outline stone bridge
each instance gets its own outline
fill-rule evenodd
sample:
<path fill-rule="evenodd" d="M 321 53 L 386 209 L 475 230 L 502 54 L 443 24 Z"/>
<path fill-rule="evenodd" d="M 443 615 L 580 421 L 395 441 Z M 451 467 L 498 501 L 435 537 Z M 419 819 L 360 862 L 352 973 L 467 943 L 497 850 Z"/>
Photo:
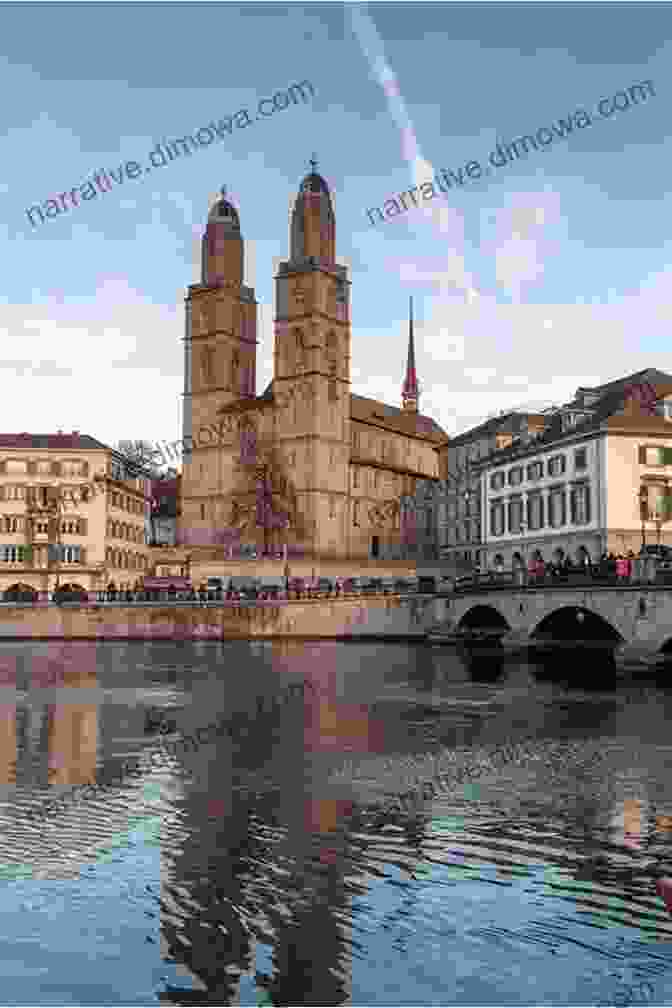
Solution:
<path fill-rule="evenodd" d="M 445 621 L 441 629 L 502 629 L 504 646 L 517 644 L 521 646 L 546 639 L 559 643 L 600 642 L 614 646 L 616 656 L 623 660 L 644 660 L 662 652 L 672 654 L 672 586 L 645 585 L 601 586 L 483 588 L 452 594 L 446 600 Z"/>

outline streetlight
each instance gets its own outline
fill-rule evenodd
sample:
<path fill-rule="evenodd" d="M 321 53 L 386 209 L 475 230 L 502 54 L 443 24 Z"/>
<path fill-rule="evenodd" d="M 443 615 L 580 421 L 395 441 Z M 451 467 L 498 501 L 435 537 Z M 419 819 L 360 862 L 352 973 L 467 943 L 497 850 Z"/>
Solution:
<path fill-rule="evenodd" d="M 641 527 L 642 544 L 641 545 L 641 552 L 644 552 L 644 548 L 646 544 L 645 533 L 645 522 L 648 517 L 648 492 L 646 487 L 642 485 L 639 490 L 635 492 L 635 498 L 639 504 Z"/>
<path fill-rule="evenodd" d="M 467 537 L 467 541 L 470 542 L 470 537 L 471 527 L 469 521 L 469 502 L 472 495 L 472 490 L 468 486 L 461 494 L 464 504 L 465 525 L 468 529 Z M 473 572 L 473 563 L 472 565 L 472 574 Z"/>
<path fill-rule="evenodd" d="M 527 570 L 527 566 L 525 552 L 525 543 L 524 538 L 521 541 L 522 559 L 523 580 L 526 580 Z M 524 518 L 522 518 L 519 524 L 520 535 L 524 537 L 527 529 L 527 524 Z"/>

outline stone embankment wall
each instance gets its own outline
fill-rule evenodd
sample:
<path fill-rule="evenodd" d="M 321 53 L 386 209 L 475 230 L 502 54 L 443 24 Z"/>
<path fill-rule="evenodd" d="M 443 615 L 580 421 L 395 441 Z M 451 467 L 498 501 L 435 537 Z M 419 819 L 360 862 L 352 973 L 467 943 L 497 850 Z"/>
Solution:
<path fill-rule="evenodd" d="M 126 639 L 203 640 L 210 639 L 301 638 L 424 637 L 428 629 L 442 618 L 444 608 L 443 601 L 432 596 L 383 596 L 364 599 L 325 599 L 233 604 L 209 604 L 189 606 L 152 605 L 97 605 L 93 603 L 76 606 L 1 606 L 0 611 L 0 640 L 15 639 Z"/>

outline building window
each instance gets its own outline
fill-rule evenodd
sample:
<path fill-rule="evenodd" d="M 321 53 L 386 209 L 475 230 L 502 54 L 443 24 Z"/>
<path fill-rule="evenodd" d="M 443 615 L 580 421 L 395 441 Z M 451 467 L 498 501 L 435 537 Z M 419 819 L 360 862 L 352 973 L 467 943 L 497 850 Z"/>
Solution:
<path fill-rule="evenodd" d="M 556 455 L 549 459 L 548 464 L 548 472 L 549 476 L 558 476 L 564 474 L 566 463 L 565 456 L 561 455 Z"/>
<path fill-rule="evenodd" d="M 585 469 L 587 466 L 587 450 L 585 447 L 574 451 L 574 466 L 575 470 Z"/>
<path fill-rule="evenodd" d="M 492 535 L 498 536 L 504 534 L 504 504 L 501 500 L 492 504 L 490 512 L 490 530 Z"/>
<path fill-rule="evenodd" d="M 543 476 L 543 461 L 537 461 L 528 465 L 526 474 L 528 480 L 540 480 Z"/>
<path fill-rule="evenodd" d="M 377 558 L 379 555 L 379 547 L 380 545 L 378 536 L 373 536 L 371 543 L 371 554 L 372 558 Z"/>
<path fill-rule="evenodd" d="M 205 506 L 206 508 L 205 502 L 201 502 L 200 507 L 200 514 L 201 520 L 205 520 L 206 515 L 205 514 Z"/>
<path fill-rule="evenodd" d="M 330 519 L 334 519 L 336 515 L 335 497 L 330 496 L 330 504 L 329 515 Z"/>
<path fill-rule="evenodd" d="M 523 472 L 522 467 L 518 466 L 508 471 L 508 482 L 511 486 L 515 485 L 519 485 L 522 481 L 523 477 Z"/>
<path fill-rule="evenodd" d="M 511 533 L 520 533 L 523 516 L 523 503 L 522 498 L 517 498 L 509 501 L 508 506 L 508 531 Z"/>
<path fill-rule="evenodd" d="M 491 489 L 495 491 L 499 490 L 504 486 L 505 482 L 505 474 L 503 471 L 494 474 L 491 476 L 490 485 Z"/>
<path fill-rule="evenodd" d="M 647 486 L 648 520 L 654 520 L 667 521 L 669 518 L 669 510 L 670 498 L 668 495 L 668 488 L 663 485 L 654 485 Z"/>
<path fill-rule="evenodd" d="M 528 527 L 535 532 L 543 527 L 543 498 L 540 493 L 536 493 L 529 496 L 527 502 L 527 519 Z"/>
<path fill-rule="evenodd" d="M 572 524 L 579 525 L 584 525 L 590 523 L 590 489 L 588 485 L 582 485 L 572 488 L 570 495 L 571 503 L 571 518 Z"/>
<path fill-rule="evenodd" d="M 359 455 L 360 453 L 360 435 L 358 431 L 353 431 L 352 436 L 352 449 L 354 454 Z"/>
<path fill-rule="evenodd" d="M 564 489 L 562 490 L 555 490 L 550 493 L 548 500 L 548 523 L 550 527 L 557 528 L 564 526 L 566 523 L 566 497 Z"/>
<path fill-rule="evenodd" d="M 359 501 L 355 500 L 353 503 L 353 526 L 359 526 Z"/>
<path fill-rule="evenodd" d="M 639 460 L 640 464 L 653 465 L 661 465 L 672 464 L 672 449 L 660 446 L 641 446 L 639 452 L 640 456 Z"/>
<path fill-rule="evenodd" d="M 359 488 L 359 467 L 355 466 L 353 470 L 353 488 Z"/>

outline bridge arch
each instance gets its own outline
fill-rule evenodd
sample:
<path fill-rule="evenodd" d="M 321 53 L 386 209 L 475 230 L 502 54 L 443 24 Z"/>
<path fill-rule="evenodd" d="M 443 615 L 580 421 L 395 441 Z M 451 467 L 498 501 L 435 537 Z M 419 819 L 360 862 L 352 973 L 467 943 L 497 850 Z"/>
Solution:
<path fill-rule="evenodd" d="M 566 605 L 554 610 L 543 617 L 530 632 L 530 637 L 537 639 L 549 639 L 561 641 L 569 641 L 601 643 L 605 646 L 617 645 L 626 639 L 611 623 L 600 614 L 581 606 Z"/>
<path fill-rule="evenodd" d="M 480 603 L 473 606 L 464 613 L 458 624 L 458 628 L 463 629 L 501 629 L 505 631 L 510 630 L 510 625 L 498 609 L 493 604 L 484 604 Z"/>

